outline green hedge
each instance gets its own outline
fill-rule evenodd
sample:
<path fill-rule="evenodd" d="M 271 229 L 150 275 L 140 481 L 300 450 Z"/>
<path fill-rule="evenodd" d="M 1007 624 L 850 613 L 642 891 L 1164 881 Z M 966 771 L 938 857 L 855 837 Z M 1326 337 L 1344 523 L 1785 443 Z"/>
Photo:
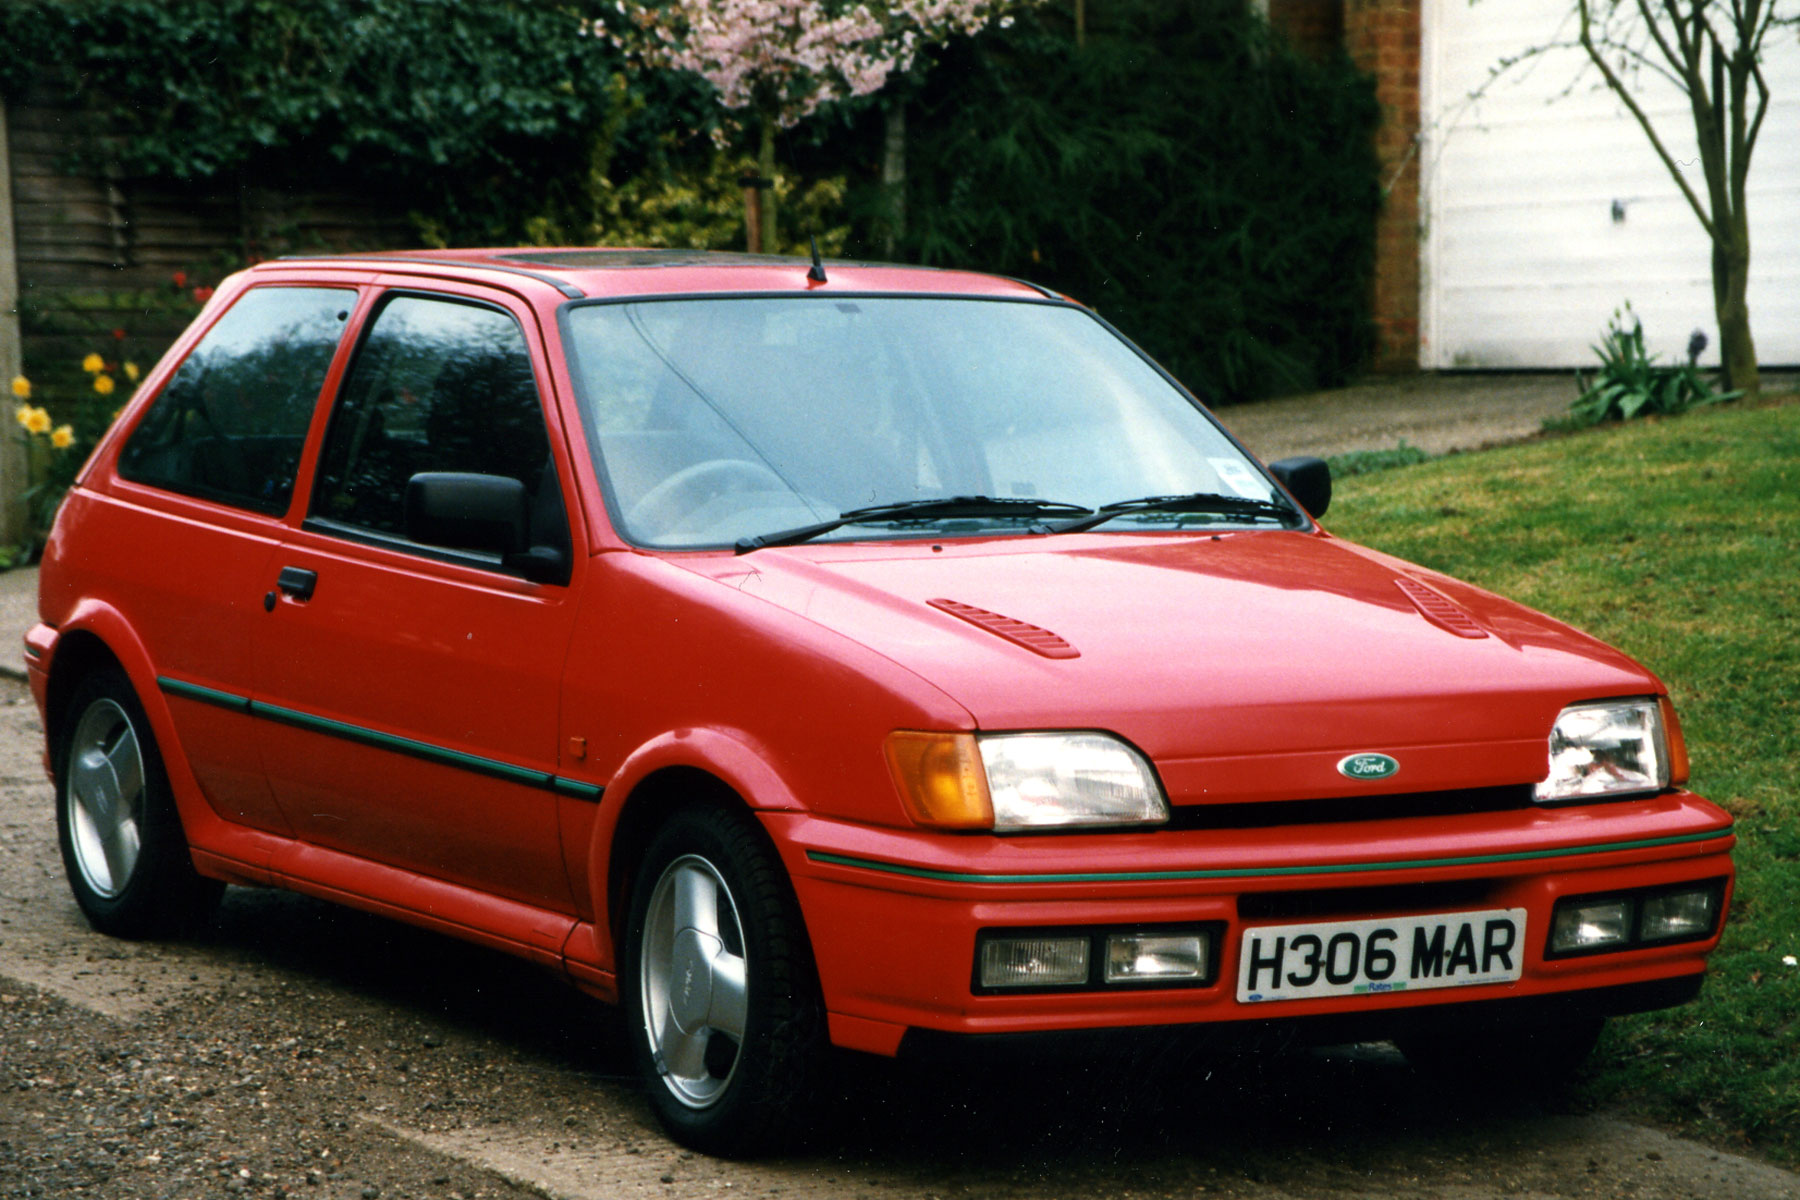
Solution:
<path fill-rule="evenodd" d="M 1089 6 L 1094 18 L 1085 47 L 1077 50 L 1060 7 L 1030 9 L 1013 27 L 951 49 L 910 117 L 908 248 L 920 261 L 1001 271 L 1049 284 L 1097 307 L 1192 387 L 1220 402 L 1336 384 L 1362 365 L 1369 345 L 1374 216 L 1379 205 L 1378 168 L 1370 140 L 1378 115 L 1372 83 L 1343 59 L 1321 64 L 1301 57 L 1236 0 L 1112 0 Z"/>
<path fill-rule="evenodd" d="M 625 105 L 619 52 L 602 40 L 576 35 L 586 6 L 477 0 L 8 0 L 0 9 L 0 93 L 15 99 L 44 75 L 72 83 L 113 134 L 104 152 L 129 175 L 198 180 L 244 169 L 270 179 L 332 176 L 372 180 L 459 239 L 514 231 L 521 212 L 581 201 L 561 191 L 586 179 L 579 167 L 610 151 Z"/>

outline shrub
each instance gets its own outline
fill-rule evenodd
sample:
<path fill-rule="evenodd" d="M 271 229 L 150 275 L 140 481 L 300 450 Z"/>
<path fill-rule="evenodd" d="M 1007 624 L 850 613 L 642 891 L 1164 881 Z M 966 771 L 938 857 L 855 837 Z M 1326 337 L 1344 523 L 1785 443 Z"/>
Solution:
<path fill-rule="evenodd" d="M 1222 402 L 1341 383 L 1364 359 L 1370 340 L 1369 299 L 1379 175 L 1369 136 L 1379 116 L 1371 84 L 1343 58 L 1320 65 L 1299 56 L 1240 0 L 1114 0 L 1095 7 L 1087 45 L 1077 49 L 1057 6 L 1028 8 L 1013 25 L 950 48 L 911 111 L 907 253 L 925 263 L 989 268 L 1039 281 L 1092 303 L 1197 391 Z"/>
<path fill-rule="evenodd" d="M 1571 421 L 1576 426 L 1592 426 L 1608 420 L 1627 420 L 1640 415 L 1673 415 L 1698 407 L 1737 398 L 1742 392 L 1716 393 L 1693 361 L 1704 346 L 1703 335 L 1697 338 L 1689 363 L 1671 366 L 1659 365 L 1646 349 L 1642 325 L 1627 303 L 1613 313 L 1605 339 L 1593 348 L 1602 365 L 1591 387 L 1577 376 L 1582 393 L 1571 406 Z"/>
<path fill-rule="evenodd" d="M 1334 479 L 1340 479 L 1413 465 L 1427 461 L 1433 456 L 1402 438 L 1392 447 L 1351 451 L 1327 458 Z"/>

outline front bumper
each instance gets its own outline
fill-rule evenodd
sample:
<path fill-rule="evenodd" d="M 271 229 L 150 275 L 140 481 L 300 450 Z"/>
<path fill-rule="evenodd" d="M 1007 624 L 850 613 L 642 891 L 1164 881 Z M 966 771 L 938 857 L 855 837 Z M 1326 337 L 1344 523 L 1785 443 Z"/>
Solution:
<path fill-rule="evenodd" d="M 762 814 L 791 874 L 816 956 L 835 1043 L 888 1055 L 928 1034 L 999 1035 L 1210 1024 L 1385 1028 L 1491 1002 L 1591 994 L 1589 1001 L 1621 1010 L 1677 1003 L 1691 993 L 1718 938 L 1550 961 L 1543 952 L 1557 898 L 1724 878 L 1730 904 L 1732 818 L 1698 796 L 1677 791 L 1651 798 L 1579 807 L 1229 830 L 1142 832 L 1025 837 L 959 836 L 876 828 L 793 813 Z M 1244 1004 L 1237 999 L 1238 960 L 1245 927 L 1372 916 L 1514 908 L 1526 911 L 1523 974 L 1515 983 Z M 1208 923 L 1222 927 L 1214 983 L 1196 987 L 976 994 L 971 974 L 980 930 Z"/>

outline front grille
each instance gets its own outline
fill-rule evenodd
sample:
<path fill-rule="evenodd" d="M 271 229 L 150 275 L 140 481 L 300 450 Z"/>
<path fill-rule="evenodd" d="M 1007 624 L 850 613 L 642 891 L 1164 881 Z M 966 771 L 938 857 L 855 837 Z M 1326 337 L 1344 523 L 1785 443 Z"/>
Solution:
<path fill-rule="evenodd" d="M 1437 816 L 1530 809 L 1533 805 L 1531 784 L 1472 789 L 1314 799 L 1223 804 L 1174 804 L 1167 828 L 1179 830 L 1244 829 Z"/>

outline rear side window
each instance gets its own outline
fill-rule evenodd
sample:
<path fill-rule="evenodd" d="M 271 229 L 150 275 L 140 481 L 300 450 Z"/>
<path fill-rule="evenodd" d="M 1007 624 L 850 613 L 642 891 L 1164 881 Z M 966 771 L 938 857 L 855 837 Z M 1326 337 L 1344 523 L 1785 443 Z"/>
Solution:
<path fill-rule="evenodd" d="M 201 340 L 160 393 L 120 453 L 119 472 L 125 479 L 261 512 L 279 515 L 289 504 L 306 431 L 357 293 L 349 289 L 263 287 L 245 293 Z"/>

